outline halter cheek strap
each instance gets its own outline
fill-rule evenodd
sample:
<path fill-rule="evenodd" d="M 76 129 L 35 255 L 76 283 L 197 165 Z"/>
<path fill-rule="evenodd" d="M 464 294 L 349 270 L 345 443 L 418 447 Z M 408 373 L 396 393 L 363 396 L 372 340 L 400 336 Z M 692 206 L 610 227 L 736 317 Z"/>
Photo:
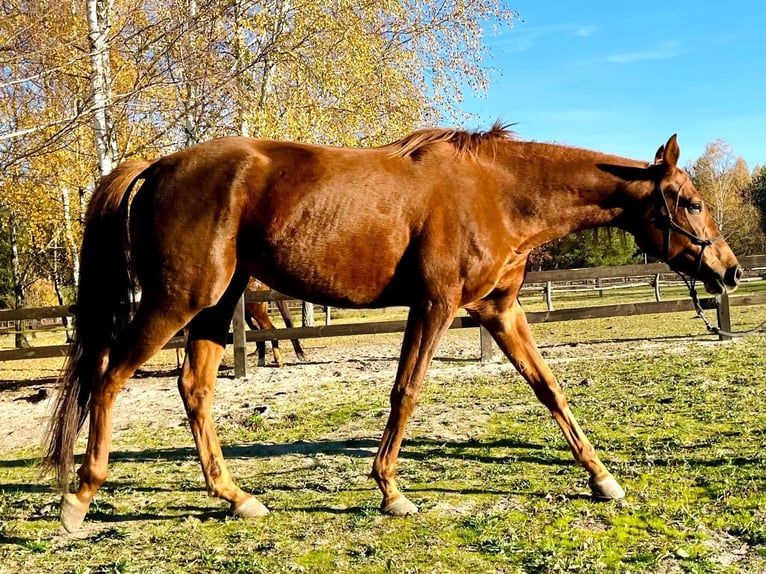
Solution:
<path fill-rule="evenodd" d="M 720 235 L 712 238 L 703 238 L 691 231 L 686 230 L 673 219 L 673 214 L 668 204 L 666 196 L 661 187 L 659 181 L 655 181 L 655 191 L 661 199 L 661 204 L 665 209 L 665 222 L 666 227 L 665 244 L 665 260 L 669 259 L 670 253 L 670 243 L 671 233 L 675 232 L 685 236 L 690 239 L 693 244 L 700 246 L 700 251 L 698 257 L 697 271 L 700 272 L 704 250 L 715 242 L 724 238 Z"/>

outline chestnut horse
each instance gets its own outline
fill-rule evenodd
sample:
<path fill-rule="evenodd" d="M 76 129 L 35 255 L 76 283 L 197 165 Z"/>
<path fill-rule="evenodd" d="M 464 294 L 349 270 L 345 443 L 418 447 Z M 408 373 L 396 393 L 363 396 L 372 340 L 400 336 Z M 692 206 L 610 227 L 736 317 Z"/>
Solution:
<path fill-rule="evenodd" d="M 265 329 L 276 329 L 268 316 L 268 302 L 251 302 L 245 301 L 245 319 L 248 325 L 252 330 Z M 285 324 L 285 328 L 293 328 L 294 324 L 286 300 L 277 300 L 276 304 Z M 255 278 L 251 278 L 246 289 L 251 292 L 261 291 L 266 293 L 271 288 Z M 279 347 L 279 340 L 274 339 L 272 343 L 272 350 L 274 361 L 280 368 L 284 365 Z M 257 341 L 258 366 L 265 366 L 266 345 L 264 341 Z M 291 339 L 295 353 L 299 360 L 305 360 L 305 354 L 298 339 Z"/>
<path fill-rule="evenodd" d="M 558 423 L 577 463 L 586 469 L 595 499 L 619 499 L 625 494 L 579 426 L 556 379 L 539 353 L 517 298 L 531 248 L 585 227 L 614 226 L 632 233 L 643 250 L 702 282 L 712 294 L 735 289 L 742 271 L 687 174 L 678 166 L 679 150 L 675 134 L 659 149 L 652 164 L 572 147 L 517 140 L 499 124 L 484 133 L 437 129 L 423 130 L 381 148 L 356 150 L 232 136 L 203 143 L 154 161 L 130 161 L 119 166 L 99 184 L 90 202 L 83 239 L 75 340 L 69 356 L 53 420 L 46 462 L 55 469 L 64 492 L 60 517 L 69 532 L 79 527 L 99 486 L 107 479 L 114 399 L 129 377 L 176 333 L 188 325 L 187 354 L 178 382 L 209 493 L 228 501 L 235 516 L 257 516 L 269 512 L 257 499 L 239 488 L 227 470 L 211 416 L 213 390 L 233 308 L 252 275 L 291 297 L 337 307 L 406 306 L 410 309 L 390 401 L 390 412 L 371 473 L 382 493 L 382 513 L 404 515 L 418 511 L 397 486 L 395 470 L 406 425 L 417 402 L 426 371 L 438 343 L 461 307 L 486 328 Z M 68 491 L 75 439 L 89 414 L 88 440 L 75 492 Z M 130 291 L 137 281 L 143 294 L 135 316 L 129 321 Z"/>

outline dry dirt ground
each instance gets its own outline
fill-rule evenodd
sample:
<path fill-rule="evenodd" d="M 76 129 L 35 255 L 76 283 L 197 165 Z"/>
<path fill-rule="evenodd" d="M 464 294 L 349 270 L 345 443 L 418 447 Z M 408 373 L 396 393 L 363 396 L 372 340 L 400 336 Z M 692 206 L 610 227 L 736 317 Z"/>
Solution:
<path fill-rule="evenodd" d="M 215 418 L 227 417 L 230 413 L 257 406 L 278 407 L 279 401 L 313 400 L 312 391 L 322 388 L 326 393 L 326 385 L 316 384 L 336 380 L 363 380 L 370 383 L 370 392 L 381 393 L 381 397 L 387 397 L 396 371 L 401 335 L 394 334 L 337 339 L 313 339 L 302 342 L 308 359 L 303 363 L 297 360 L 288 341 L 281 343 L 286 364 L 282 369 L 275 366 L 256 367 L 256 356 L 248 355 L 248 376 L 237 379 L 233 378 L 232 357 L 227 352 L 217 382 L 215 404 Z M 0 367 L 0 418 L 3 422 L 0 432 L 0 456 L 19 449 L 41 445 L 53 404 L 57 374 L 64 360 L 10 361 Z M 119 395 L 115 409 L 114 431 L 116 435 L 135 422 L 150 428 L 169 428 L 185 424 L 185 415 L 176 386 L 176 352 L 164 351 L 137 373 Z M 508 363 L 500 361 L 499 351 L 495 350 L 496 360 L 483 366 L 479 361 L 479 343 L 477 329 L 463 329 L 448 333 L 441 343 L 429 372 L 430 377 L 469 376 L 475 372 L 491 370 L 514 371 Z M 248 352 L 255 352 L 254 344 L 248 347 Z"/>
<path fill-rule="evenodd" d="M 286 365 L 281 368 L 275 366 L 257 367 L 254 354 L 248 355 L 248 376 L 234 379 L 230 350 L 225 356 L 217 381 L 214 416 L 218 421 L 261 406 L 276 410 L 283 401 L 318 401 L 333 381 L 364 382 L 371 393 L 380 393 L 382 404 L 386 400 L 395 375 L 402 334 L 390 334 L 330 339 L 311 339 L 303 342 L 307 357 L 305 363 L 297 360 L 288 341 L 283 341 L 282 347 Z M 18 449 L 39 447 L 43 442 L 55 395 L 56 377 L 63 359 L 8 362 L 0 367 L 0 457 Z M 176 387 L 177 361 L 175 351 L 163 351 L 130 380 L 117 399 L 114 416 L 114 436 L 136 423 L 144 427 L 162 429 L 186 424 L 185 413 Z M 490 376 L 503 375 L 517 377 L 513 368 L 495 347 L 493 362 L 481 364 L 478 329 L 450 330 L 440 343 L 427 376 L 445 381 L 472 377 L 479 374 Z M 607 360 L 618 357 L 626 351 L 625 345 L 616 343 L 546 346 L 541 352 L 552 365 L 578 357 L 599 355 Z M 358 385 L 337 386 L 338 399 L 343 400 L 342 394 L 360 392 Z M 630 348 L 662 345 L 659 341 L 634 342 Z M 523 382 L 519 377 L 520 392 L 529 392 L 530 404 L 535 402 L 533 394 L 523 387 Z M 247 350 L 254 353 L 256 347 L 252 343 Z"/>

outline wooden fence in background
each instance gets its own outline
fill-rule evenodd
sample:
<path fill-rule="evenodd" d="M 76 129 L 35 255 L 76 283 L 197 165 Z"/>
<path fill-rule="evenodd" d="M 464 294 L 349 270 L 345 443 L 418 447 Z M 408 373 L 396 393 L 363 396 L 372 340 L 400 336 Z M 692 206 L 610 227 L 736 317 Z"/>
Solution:
<path fill-rule="evenodd" d="M 534 272 L 528 273 L 525 284 L 545 294 L 548 305 L 548 311 L 530 311 L 526 313 L 529 323 L 538 323 L 685 311 L 693 311 L 692 301 L 688 298 L 664 301 L 660 300 L 657 278 L 673 272 L 663 263 Z M 246 375 L 245 344 L 259 341 L 351 336 L 404 332 L 406 321 L 390 321 L 341 324 L 253 331 L 244 331 L 244 321 L 238 321 L 242 331 L 231 336 L 237 347 L 235 351 L 235 376 Z M 583 284 L 593 280 L 595 289 L 609 288 L 600 282 L 609 279 L 626 280 L 647 277 L 643 284 L 655 286 L 656 301 L 592 306 L 568 309 L 553 309 L 552 300 L 553 284 L 564 284 L 571 289 L 573 283 Z M 766 294 L 751 294 L 742 296 L 727 296 L 707 297 L 700 299 L 704 308 L 715 309 L 719 327 L 730 331 L 729 307 L 766 304 Z M 66 306 L 0 310 L 0 322 L 32 321 L 69 316 L 71 310 Z M 0 361 L 65 356 L 69 345 L 53 345 L 0 351 Z M 752 278 L 754 271 L 766 268 L 766 255 L 742 257 L 739 261 Z M 273 291 L 267 292 L 246 293 L 247 299 L 254 301 L 271 301 L 291 298 Z M 451 328 L 477 328 L 476 324 L 468 317 L 460 316 L 453 321 Z M 491 357 L 491 340 L 482 329 L 481 342 L 483 360 Z M 184 344 L 183 337 L 174 337 L 165 348 L 181 348 Z"/>

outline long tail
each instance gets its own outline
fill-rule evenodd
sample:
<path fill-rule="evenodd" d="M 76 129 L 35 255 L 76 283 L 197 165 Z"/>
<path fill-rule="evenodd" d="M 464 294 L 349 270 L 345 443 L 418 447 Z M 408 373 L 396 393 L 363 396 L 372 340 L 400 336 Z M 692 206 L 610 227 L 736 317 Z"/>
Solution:
<path fill-rule="evenodd" d="M 292 317 L 288 307 L 286 301 L 279 300 L 276 303 L 285 324 L 286 328 L 293 328 L 294 325 Z M 296 355 L 301 361 L 305 361 L 306 357 L 299 340 L 297 339 L 292 339 L 291 341 Z"/>
<path fill-rule="evenodd" d="M 88 208 L 81 252 L 80 275 L 74 322 L 75 334 L 61 375 L 55 409 L 48 428 L 48 447 L 43 463 L 44 469 L 55 471 L 59 486 L 63 490 L 68 489 L 70 473 L 74 463 L 74 443 L 87 417 L 93 383 L 104 371 L 105 351 L 128 325 L 134 288 L 129 262 L 127 223 L 130 195 L 135 183 L 153 162 L 138 160 L 123 163 L 101 181 L 91 198 Z"/>

